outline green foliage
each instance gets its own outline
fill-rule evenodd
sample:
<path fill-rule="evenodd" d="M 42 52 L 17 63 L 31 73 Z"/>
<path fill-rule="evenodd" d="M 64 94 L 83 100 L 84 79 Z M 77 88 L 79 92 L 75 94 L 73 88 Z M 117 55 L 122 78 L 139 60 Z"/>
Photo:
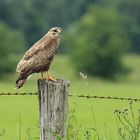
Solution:
<path fill-rule="evenodd" d="M 121 16 L 121 22 L 122 20 L 125 31 L 126 32 L 128 36 L 130 41 L 131 41 L 132 47 L 130 50 L 130 52 L 140 53 L 140 39 L 139 41 L 140 35 L 140 11 L 139 13 L 140 5 L 140 1 L 138 0 L 125 0 L 121 1 L 123 0 L 118 0 L 114 2 L 113 0 L 110 0 L 106 2 L 105 5 L 109 5 L 110 7 L 114 7 L 119 13 L 120 18 Z"/>
<path fill-rule="evenodd" d="M 5 133 L 5 129 L 0 129 L 0 136 L 3 136 Z"/>
<path fill-rule="evenodd" d="M 66 138 L 65 140 L 82 140 L 80 139 L 85 140 L 89 140 L 96 139 L 97 135 L 98 132 L 96 132 L 97 130 L 93 128 L 86 128 L 88 129 L 82 128 L 82 126 L 78 124 L 77 119 L 75 113 L 76 115 L 76 111 L 75 109 L 71 109 L 69 112 L 67 125 Z M 99 140 L 98 137 L 97 140 Z"/>
<path fill-rule="evenodd" d="M 118 4 L 117 9 L 118 7 L 118 12 L 119 10 L 121 15 L 122 13 L 123 19 L 124 27 L 133 45 L 131 52 L 132 51 L 138 53 L 140 53 L 140 38 L 139 40 L 140 36 L 140 11 L 139 13 L 140 5 L 140 1 L 138 0 L 132 0 L 134 1 L 128 0 L 123 0 L 125 1 L 120 1 Z"/>
<path fill-rule="evenodd" d="M 84 15 L 84 16 L 76 26 L 76 33 L 73 34 L 74 37 L 73 40 L 75 44 L 72 50 L 72 58 L 75 65 L 77 69 L 77 71 L 85 72 L 89 74 L 90 75 L 96 75 L 101 76 L 107 78 L 115 78 L 115 76 L 119 73 L 123 72 L 124 68 L 122 63 L 121 61 L 124 53 L 129 46 L 129 42 L 127 37 L 124 31 L 118 14 L 115 10 L 108 8 L 96 6 L 90 8 L 87 14 Z"/>
<path fill-rule="evenodd" d="M 118 1 L 110 0 L 85 0 L 61 0 L 57 1 L 53 0 L 45 0 L 47 1 L 41 0 L 20 0 L 22 1 L 16 0 L 1 0 L 0 3 L 0 19 L 12 28 L 13 28 L 22 32 L 23 32 L 26 41 L 28 45 L 25 47 L 29 47 L 35 42 L 44 34 L 47 32 L 48 28 L 52 27 L 53 26 L 60 26 L 65 29 L 65 31 L 71 27 L 73 27 L 73 24 L 78 21 L 82 16 L 88 12 L 87 10 L 89 6 L 90 5 L 94 6 L 95 2 L 99 7 L 103 7 L 108 6 L 109 9 L 113 8 L 117 10 L 119 14 L 118 16 L 122 18 L 118 19 L 123 22 L 123 29 L 124 27 L 126 33 L 130 40 L 133 48 L 129 51 L 137 52 L 140 53 L 140 39 L 139 41 L 140 35 L 140 11 L 139 13 L 140 5 L 140 1 L 138 0 L 116 0 Z M 67 42 L 62 45 L 62 48 L 61 52 L 68 52 L 66 47 L 66 51 L 64 46 L 68 43 Z"/>
<path fill-rule="evenodd" d="M 136 114 L 134 114 L 133 104 L 132 106 L 132 100 L 130 103 L 130 106 L 128 110 L 127 108 L 123 110 L 116 109 L 114 113 L 115 113 L 117 125 L 118 131 L 119 137 L 120 135 L 120 140 L 139 140 L 140 136 L 140 110 L 138 110 L 138 114 L 134 113 Z"/>
<path fill-rule="evenodd" d="M 86 72 L 92 75 L 98 75 L 109 78 L 115 77 L 117 73 L 123 72 L 123 68 L 121 62 L 121 58 L 125 49 L 130 45 L 129 52 L 140 53 L 140 11 L 139 13 L 140 5 L 140 0 L 116 0 L 118 1 L 110 0 L 71 0 L 61 0 L 57 1 L 53 0 L 20 0 L 0 0 L 0 20 L 5 23 L 10 27 L 9 30 L 14 29 L 14 33 L 17 30 L 21 32 L 24 36 L 27 45 L 25 47 L 29 47 L 33 44 L 43 35 L 47 32 L 50 27 L 55 26 L 60 26 L 64 28 L 64 32 L 60 48 L 60 53 L 68 53 L 73 48 L 74 52 L 73 56 L 78 71 Z M 87 50 L 88 57 L 83 55 Z M 88 9 L 90 5 L 95 8 Z M 82 60 L 80 63 L 75 61 L 80 61 L 78 60 Z M 97 6 L 93 6 L 96 4 Z M 75 29 L 75 25 L 77 26 Z M 4 68 L 8 66 L 4 66 Z"/>
<path fill-rule="evenodd" d="M 22 34 L 14 30 L 11 30 L 9 27 L 2 23 L 0 23 L 0 77 L 1 77 L 5 74 L 13 71 L 17 68 L 15 67 L 17 62 L 17 60 L 16 60 L 18 53 L 19 55 L 21 51 L 23 46 L 24 46 L 24 43 Z"/>
<path fill-rule="evenodd" d="M 65 0 L 58 0 L 60 1 L 52 0 L 45 0 L 47 1 L 41 0 L 27 0 L 29 1 L 23 0 L 22 1 L 16 0 L 8 1 L 10 0 L 1 0 L 0 3 L 0 20 L 4 21 L 5 22 L 11 27 L 18 30 L 22 31 L 26 38 L 25 38 L 29 46 L 28 47 L 30 46 L 39 39 L 42 35 L 46 33 L 50 27 L 55 26 L 62 26 L 60 27 L 65 28 L 67 27 L 76 20 L 83 15 L 83 14 L 86 10 L 86 9 L 90 2 L 91 4 L 91 0 L 83 1 L 85 0 L 71 0 L 73 1 Z"/>
<path fill-rule="evenodd" d="M 23 1 L 15 0 L 10 1 L 6 0 L 1 0 L 0 5 L 0 20 L 1 20 L 7 24 L 7 25 L 15 30 L 17 30 L 23 33 L 25 37 L 27 44 L 31 46 L 35 41 L 37 41 L 42 34 L 44 29 L 46 25 L 46 24 L 43 17 L 39 15 L 39 13 L 37 9 L 36 8 L 36 3 L 31 0 L 28 1 L 22 0 Z M 8 10 L 5 10 L 6 9 Z"/>

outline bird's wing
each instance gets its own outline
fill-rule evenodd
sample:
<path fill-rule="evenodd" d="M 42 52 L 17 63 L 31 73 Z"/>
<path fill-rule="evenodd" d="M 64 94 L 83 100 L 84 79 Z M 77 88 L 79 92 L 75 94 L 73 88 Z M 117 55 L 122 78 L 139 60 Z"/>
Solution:
<path fill-rule="evenodd" d="M 32 64 L 34 61 L 33 59 L 35 58 L 33 57 L 39 54 L 39 57 L 44 56 L 40 54 L 42 54 L 43 52 L 43 55 L 46 49 L 47 52 L 45 54 L 47 55 L 45 56 L 49 58 L 48 59 L 54 56 L 57 50 L 56 48 L 57 48 L 56 42 L 55 40 L 48 37 L 45 41 L 43 39 L 38 41 L 38 42 L 33 45 L 25 54 L 24 56 L 18 64 L 17 67 L 16 71 L 19 72 L 20 72 L 26 69 L 29 69 Z M 55 49 L 54 47 L 55 45 Z"/>
<path fill-rule="evenodd" d="M 32 56 L 36 55 L 39 51 L 41 51 L 45 49 L 45 46 L 46 48 L 51 40 L 49 37 L 47 38 L 43 39 L 45 38 L 43 38 L 34 44 L 25 54 L 23 58 L 25 60 L 29 60 Z"/>

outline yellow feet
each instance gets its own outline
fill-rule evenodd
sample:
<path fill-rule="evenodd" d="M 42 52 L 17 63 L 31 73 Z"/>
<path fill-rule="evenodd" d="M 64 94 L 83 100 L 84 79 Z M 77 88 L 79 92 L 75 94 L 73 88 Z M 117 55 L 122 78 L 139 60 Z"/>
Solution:
<path fill-rule="evenodd" d="M 57 82 L 57 80 L 53 78 L 52 77 L 49 72 L 47 72 L 48 76 L 48 78 L 49 79 L 45 78 L 44 79 L 43 72 L 41 72 L 41 80 L 46 80 L 46 79 L 54 82 Z"/>
<path fill-rule="evenodd" d="M 47 72 L 48 76 L 48 80 L 55 82 L 57 82 L 57 80 L 53 78 L 52 77 L 49 72 Z"/>

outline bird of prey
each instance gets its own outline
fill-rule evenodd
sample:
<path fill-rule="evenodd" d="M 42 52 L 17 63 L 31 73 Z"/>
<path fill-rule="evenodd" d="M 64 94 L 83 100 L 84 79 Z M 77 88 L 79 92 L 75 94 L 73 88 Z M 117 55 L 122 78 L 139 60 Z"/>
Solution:
<path fill-rule="evenodd" d="M 43 76 L 43 72 L 47 71 L 48 75 L 48 80 L 50 80 L 54 81 L 56 79 L 53 79 L 48 71 L 50 67 L 50 65 L 54 57 L 57 52 L 60 40 L 60 37 L 62 30 L 60 27 L 54 27 L 50 29 L 47 34 L 46 34 L 30 48 L 25 54 L 18 64 L 17 67 L 16 71 L 19 73 L 19 76 L 16 82 L 16 88 L 18 89 L 23 86 L 23 85 L 28 77 L 32 74 L 41 72 L 42 79 L 44 78 Z"/>

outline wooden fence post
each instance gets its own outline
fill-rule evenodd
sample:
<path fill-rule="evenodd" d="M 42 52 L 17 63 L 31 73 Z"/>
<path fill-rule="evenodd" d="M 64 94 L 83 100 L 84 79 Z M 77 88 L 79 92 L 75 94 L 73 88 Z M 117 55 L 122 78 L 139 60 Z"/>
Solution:
<path fill-rule="evenodd" d="M 49 80 L 43 80 L 39 79 L 38 82 L 38 96 L 39 102 L 40 120 L 40 140 L 56 140 L 57 137 L 64 139 L 66 135 L 66 124 L 68 109 L 68 93 L 69 81 L 63 80 L 57 80 L 57 82 L 47 81 Z"/>

